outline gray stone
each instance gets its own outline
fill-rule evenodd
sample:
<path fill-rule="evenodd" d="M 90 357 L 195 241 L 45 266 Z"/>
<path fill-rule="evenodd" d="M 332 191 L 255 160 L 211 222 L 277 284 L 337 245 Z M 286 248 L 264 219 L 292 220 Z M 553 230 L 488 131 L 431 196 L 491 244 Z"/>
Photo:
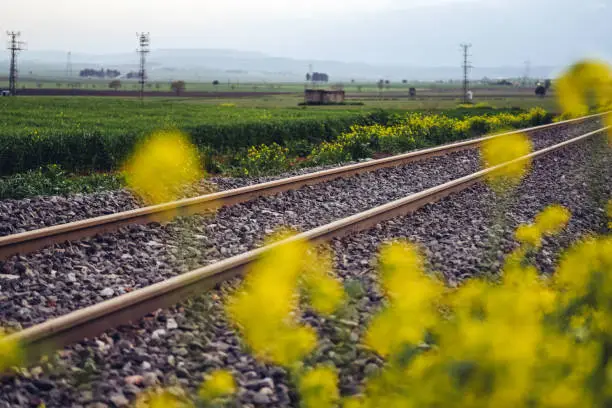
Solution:
<path fill-rule="evenodd" d="M 101 296 L 107 297 L 111 297 L 114 295 L 115 291 L 111 288 L 104 288 L 100 293 Z"/>

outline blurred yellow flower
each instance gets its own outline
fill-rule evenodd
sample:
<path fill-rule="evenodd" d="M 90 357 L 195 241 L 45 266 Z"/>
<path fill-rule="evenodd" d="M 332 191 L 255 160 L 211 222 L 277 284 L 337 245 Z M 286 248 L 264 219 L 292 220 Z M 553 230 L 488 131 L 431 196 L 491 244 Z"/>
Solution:
<path fill-rule="evenodd" d="M 16 340 L 10 340 L 3 336 L 0 331 L 0 374 L 11 367 L 16 366 L 22 363 L 24 356 L 24 350 L 20 346 Z"/>
<path fill-rule="evenodd" d="M 605 108 L 609 107 L 612 100 L 611 86 L 612 82 L 612 72 L 608 64 L 602 61 L 590 60 L 583 60 L 573 65 L 557 80 L 555 85 L 558 101 L 565 114 L 572 116 L 580 116 L 585 115 L 593 108 Z"/>
<path fill-rule="evenodd" d="M 301 326 L 297 320 L 297 304 L 299 292 L 299 274 L 304 270 L 302 260 L 307 258 L 308 244 L 300 240 L 277 243 L 270 251 L 266 252 L 247 275 L 242 289 L 231 298 L 227 306 L 228 315 L 240 330 L 247 344 L 260 359 L 289 367 L 301 360 L 316 347 L 316 334 L 312 328 Z M 287 237 L 286 232 L 279 237 Z"/>
<path fill-rule="evenodd" d="M 303 374 L 299 379 L 299 392 L 301 400 L 301 406 L 305 408 L 328 408 L 337 407 L 339 399 L 339 392 L 337 387 L 338 377 L 335 369 L 330 367 L 323 367 L 319 366 Z"/>
<path fill-rule="evenodd" d="M 199 392 L 199 397 L 206 401 L 211 401 L 217 398 L 228 396 L 236 392 L 236 385 L 233 377 L 231 373 L 225 370 L 215 370 L 207 377 L 201 386 Z"/>
<path fill-rule="evenodd" d="M 193 408 L 193 404 L 185 398 L 180 398 L 167 390 L 157 389 L 140 394 L 134 404 L 134 408 Z"/>
<path fill-rule="evenodd" d="M 532 152 L 532 142 L 526 135 L 518 133 L 504 136 L 495 137 L 484 142 L 481 147 L 481 151 L 483 166 L 486 168 L 497 166 L 520 158 Z M 526 159 L 517 161 L 498 169 L 487 175 L 487 180 L 493 189 L 497 192 L 503 192 L 506 188 L 516 186 L 529 170 L 531 159 Z"/>
<path fill-rule="evenodd" d="M 303 260 L 304 271 L 300 280 L 300 285 L 302 286 L 312 308 L 319 313 L 325 315 L 330 315 L 336 311 L 345 301 L 345 293 L 342 284 L 336 279 L 330 275 L 332 268 L 332 263 L 331 254 L 328 250 L 320 254 L 312 250 L 308 252 Z"/>
<path fill-rule="evenodd" d="M 571 212 L 564 207 L 559 205 L 551 205 L 547 207 L 535 217 L 535 225 L 542 234 L 549 235 L 555 234 L 562 230 L 567 224 L 571 216 Z"/>
<path fill-rule="evenodd" d="M 127 185 L 145 201 L 153 204 L 167 202 L 177 199 L 184 188 L 198 181 L 204 174 L 200 164 L 198 151 L 188 140 L 187 136 L 177 131 L 161 131 L 154 134 L 138 147 L 133 155 L 128 161 L 124 168 Z"/>
<path fill-rule="evenodd" d="M 541 241 L 542 235 L 537 225 L 531 224 L 526 225 L 520 225 L 517 229 L 515 233 L 515 237 L 517 241 L 523 244 L 527 244 L 537 248 L 541 245 Z"/>
<path fill-rule="evenodd" d="M 383 357 L 397 352 L 406 346 L 419 344 L 423 339 L 427 329 L 435 325 L 439 318 L 437 307 L 445 288 L 442 283 L 424 273 L 423 262 L 415 247 L 407 242 L 396 242 L 382 248 L 380 254 L 380 267 L 382 278 L 382 283 L 390 302 L 388 306 L 376 315 L 372 320 L 365 335 L 365 343 Z"/>
<path fill-rule="evenodd" d="M 566 302 L 571 302 L 575 299 L 591 294 L 597 299 L 604 302 L 612 295 L 612 236 L 597 238 L 590 238 L 576 244 L 565 253 L 557 269 L 554 277 L 557 287 L 562 290 L 565 296 Z"/>

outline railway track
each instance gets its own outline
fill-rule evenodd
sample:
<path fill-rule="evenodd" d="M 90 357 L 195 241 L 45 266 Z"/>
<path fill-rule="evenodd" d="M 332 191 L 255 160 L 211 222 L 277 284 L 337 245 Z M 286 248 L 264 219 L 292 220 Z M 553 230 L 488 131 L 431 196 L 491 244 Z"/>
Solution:
<path fill-rule="evenodd" d="M 237 255 L 164 281 L 73 312 L 26 329 L 11 335 L 8 339 L 19 341 L 28 351 L 28 358 L 31 363 L 43 355 L 86 338 L 90 339 L 110 329 L 135 321 L 148 313 L 174 305 L 193 295 L 200 294 L 215 287 L 220 283 L 243 274 L 254 261 L 273 246 L 282 245 L 284 241 L 269 246 L 256 249 Z M 488 174 L 514 162 L 505 164 L 473 173 L 382 205 L 318 227 L 302 233 L 288 240 L 305 240 L 317 243 L 352 234 L 371 227 L 385 220 L 411 213 L 428 204 L 433 203 L 451 194 L 462 191 L 479 182 Z M 587 133 L 539 150 L 515 161 L 531 159 L 535 160 L 568 147 L 574 147 L 605 132 L 609 127 Z M 278 184 L 271 183 L 269 188 L 277 188 Z M 356 171 L 362 167 L 353 167 L 350 171 Z M 303 183 L 306 179 L 298 178 L 298 183 Z M 164 206 L 160 206 L 163 211 L 169 210 Z M 247 188 L 245 194 L 254 191 Z"/>
<path fill-rule="evenodd" d="M 600 117 L 605 114 L 597 114 L 584 117 L 470 140 L 412 152 L 387 158 L 359 163 L 277 180 L 163 204 L 53 226 L 11 235 L 0 237 L 0 261 L 15 255 L 23 255 L 59 243 L 76 240 L 118 230 L 122 227 L 133 224 L 145 224 L 153 222 L 166 222 L 178 216 L 206 213 L 222 207 L 245 202 L 253 199 L 330 181 L 335 179 L 348 177 L 385 168 L 389 168 L 419 161 L 438 156 L 476 148 L 480 143 L 491 138 L 516 133 L 532 133 L 580 123 Z"/>

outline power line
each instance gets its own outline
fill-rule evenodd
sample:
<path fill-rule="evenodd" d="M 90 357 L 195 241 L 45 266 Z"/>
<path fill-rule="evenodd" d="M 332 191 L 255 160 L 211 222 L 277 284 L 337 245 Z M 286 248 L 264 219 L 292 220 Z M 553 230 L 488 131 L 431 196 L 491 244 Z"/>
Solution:
<path fill-rule="evenodd" d="M 10 51 L 11 55 L 10 63 L 9 80 L 9 91 L 11 95 L 16 95 L 17 83 L 18 76 L 17 61 L 18 52 L 22 51 L 25 44 L 21 41 L 19 41 L 19 37 L 21 36 L 21 32 L 10 31 L 6 31 L 9 38 L 7 49 Z"/>
<path fill-rule="evenodd" d="M 147 77 L 146 72 L 146 57 L 150 50 L 149 48 L 150 44 L 150 33 L 136 33 L 139 40 L 139 47 L 137 51 L 140 55 L 140 59 L 139 82 L 141 87 L 140 91 L 140 95 L 141 101 L 143 101 L 144 95 L 144 90 Z"/>
<path fill-rule="evenodd" d="M 468 103 L 469 77 L 469 71 L 472 67 L 471 63 L 468 59 L 469 55 L 469 49 L 473 46 L 470 44 L 460 44 L 463 51 L 463 97 L 464 103 Z"/>

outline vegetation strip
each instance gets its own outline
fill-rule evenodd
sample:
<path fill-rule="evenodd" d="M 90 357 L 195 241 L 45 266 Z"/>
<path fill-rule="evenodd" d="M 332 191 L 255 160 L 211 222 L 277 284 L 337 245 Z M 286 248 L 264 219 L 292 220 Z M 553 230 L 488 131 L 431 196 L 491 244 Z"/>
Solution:
<path fill-rule="evenodd" d="M 489 174 L 527 160 L 536 158 L 577 143 L 610 129 L 609 126 L 540 150 L 512 161 L 482 170 L 472 174 L 389 203 L 308 231 L 283 241 L 239 255 L 144 288 L 46 322 L 14 334 L 5 339 L 10 342 L 19 341 L 29 352 L 29 362 L 53 350 L 86 338 L 91 338 L 111 328 L 127 323 L 155 310 L 175 304 L 189 296 L 211 289 L 220 282 L 242 274 L 249 265 L 271 249 L 292 241 L 301 240 L 316 242 L 324 241 L 370 227 L 384 220 L 412 212 L 426 204 L 434 202 L 455 192 L 460 191 L 481 180 Z"/>

